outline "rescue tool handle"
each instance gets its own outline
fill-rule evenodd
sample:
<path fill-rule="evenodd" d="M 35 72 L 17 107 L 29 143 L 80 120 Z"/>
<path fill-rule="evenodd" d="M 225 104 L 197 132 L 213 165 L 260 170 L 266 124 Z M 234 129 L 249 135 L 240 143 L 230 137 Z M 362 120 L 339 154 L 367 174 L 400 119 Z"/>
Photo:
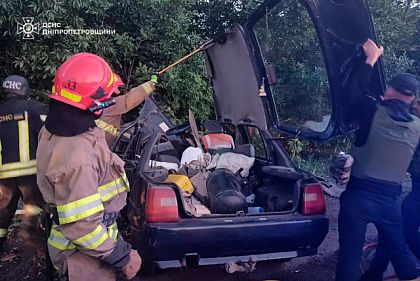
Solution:
<path fill-rule="evenodd" d="M 210 40 L 199 47 L 189 54 L 183 57 L 172 64 L 168 66 L 157 72 L 158 75 L 161 75 L 168 71 L 179 64 L 188 59 L 199 52 L 203 51 L 213 46 L 216 43 L 213 43 L 213 40 Z"/>
<path fill-rule="evenodd" d="M 179 64 L 191 57 L 197 53 L 201 51 L 201 49 L 196 49 L 191 53 L 184 57 L 180 59 L 174 63 L 166 67 L 158 72 L 158 75 L 162 75 L 164 73 L 168 71 Z"/>
<path fill-rule="evenodd" d="M 115 98 L 110 98 L 106 100 L 103 100 L 105 101 L 95 103 L 94 105 L 88 108 L 90 112 L 94 113 L 95 112 L 111 106 L 115 104 L 116 102 Z"/>

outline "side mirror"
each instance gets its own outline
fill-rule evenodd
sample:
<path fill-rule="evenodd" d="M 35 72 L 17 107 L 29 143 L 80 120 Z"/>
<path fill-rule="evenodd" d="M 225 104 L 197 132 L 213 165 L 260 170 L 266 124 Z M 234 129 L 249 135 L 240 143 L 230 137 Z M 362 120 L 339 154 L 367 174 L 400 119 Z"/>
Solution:
<path fill-rule="evenodd" d="M 276 85 L 277 83 L 277 78 L 276 67 L 275 65 L 270 63 L 270 64 L 265 65 L 265 68 L 267 77 L 267 81 L 270 86 Z"/>

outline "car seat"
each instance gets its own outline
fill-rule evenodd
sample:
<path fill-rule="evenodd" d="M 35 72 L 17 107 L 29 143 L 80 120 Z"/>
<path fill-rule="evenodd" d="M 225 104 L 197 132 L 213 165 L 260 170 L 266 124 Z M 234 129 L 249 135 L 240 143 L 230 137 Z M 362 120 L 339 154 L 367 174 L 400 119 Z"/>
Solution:
<path fill-rule="evenodd" d="M 152 158 L 156 160 L 156 161 L 173 163 L 178 165 L 180 167 L 180 163 L 179 156 L 176 150 L 172 144 L 172 143 L 168 141 L 169 142 L 165 142 L 154 145 L 153 149 Z"/>
<path fill-rule="evenodd" d="M 223 133 L 223 128 L 220 122 L 215 120 L 208 120 L 203 123 L 203 126 L 206 133 L 201 139 L 204 149 L 212 154 L 219 154 L 233 151 L 235 147 L 234 141 L 231 135 Z"/>

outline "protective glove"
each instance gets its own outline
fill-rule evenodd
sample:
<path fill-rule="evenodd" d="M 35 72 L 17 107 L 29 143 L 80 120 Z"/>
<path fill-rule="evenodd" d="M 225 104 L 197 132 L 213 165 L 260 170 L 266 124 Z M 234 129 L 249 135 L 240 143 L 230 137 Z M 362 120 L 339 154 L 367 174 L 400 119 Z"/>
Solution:
<path fill-rule="evenodd" d="M 158 78 L 157 75 L 152 75 L 150 81 L 155 84 L 159 83 L 158 82 Z"/>
<path fill-rule="evenodd" d="M 154 74 L 150 80 L 140 85 L 149 97 L 154 91 L 155 91 L 157 82 L 157 76 L 155 75 Z M 153 77 L 154 76 L 156 77 Z"/>
<path fill-rule="evenodd" d="M 136 250 L 131 250 L 130 255 L 130 259 L 127 265 L 122 270 L 125 276 L 128 280 L 130 280 L 136 277 L 137 274 L 141 267 L 142 262 L 141 258 Z"/>
<path fill-rule="evenodd" d="M 350 155 L 343 152 L 339 153 L 333 157 L 330 169 L 330 174 L 331 176 L 337 184 L 342 185 L 343 185 L 347 184 L 350 178 L 351 170 L 351 168 L 354 162 L 354 158 Z"/>

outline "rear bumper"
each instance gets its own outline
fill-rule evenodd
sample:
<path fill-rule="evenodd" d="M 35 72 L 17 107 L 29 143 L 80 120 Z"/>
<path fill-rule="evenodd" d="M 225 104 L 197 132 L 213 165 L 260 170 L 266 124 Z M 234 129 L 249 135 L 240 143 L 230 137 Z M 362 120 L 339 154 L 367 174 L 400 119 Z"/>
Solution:
<path fill-rule="evenodd" d="M 261 261 L 269 260 L 273 260 L 288 259 L 296 257 L 313 255 L 318 252 L 315 250 L 305 250 L 301 251 L 284 252 L 255 255 L 235 256 L 224 257 L 210 258 L 202 258 L 196 255 L 198 263 L 199 266 L 212 265 L 224 264 L 232 262 L 234 263 L 239 262 L 247 262 L 251 259 L 256 262 Z M 168 260 L 164 261 L 155 261 L 155 264 L 157 264 L 158 268 L 164 269 L 167 268 L 178 268 L 183 265 L 182 260 Z M 191 256 L 190 254 L 186 256 Z"/>
<path fill-rule="evenodd" d="M 247 261 L 251 255 L 257 260 L 283 259 L 316 254 L 318 248 L 327 234 L 329 222 L 327 216 L 317 216 L 305 217 L 298 214 L 288 215 L 239 217 L 231 218 L 217 218 L 183 219 L 176 223 L 158 223 L 148 224 L 147 230 L 148 244 L 154 261 L 162 268 L 179 267 L 184 257 L 189 256 L 196 256 L 199 265 L 221 264 L 232 261 Z"/>

